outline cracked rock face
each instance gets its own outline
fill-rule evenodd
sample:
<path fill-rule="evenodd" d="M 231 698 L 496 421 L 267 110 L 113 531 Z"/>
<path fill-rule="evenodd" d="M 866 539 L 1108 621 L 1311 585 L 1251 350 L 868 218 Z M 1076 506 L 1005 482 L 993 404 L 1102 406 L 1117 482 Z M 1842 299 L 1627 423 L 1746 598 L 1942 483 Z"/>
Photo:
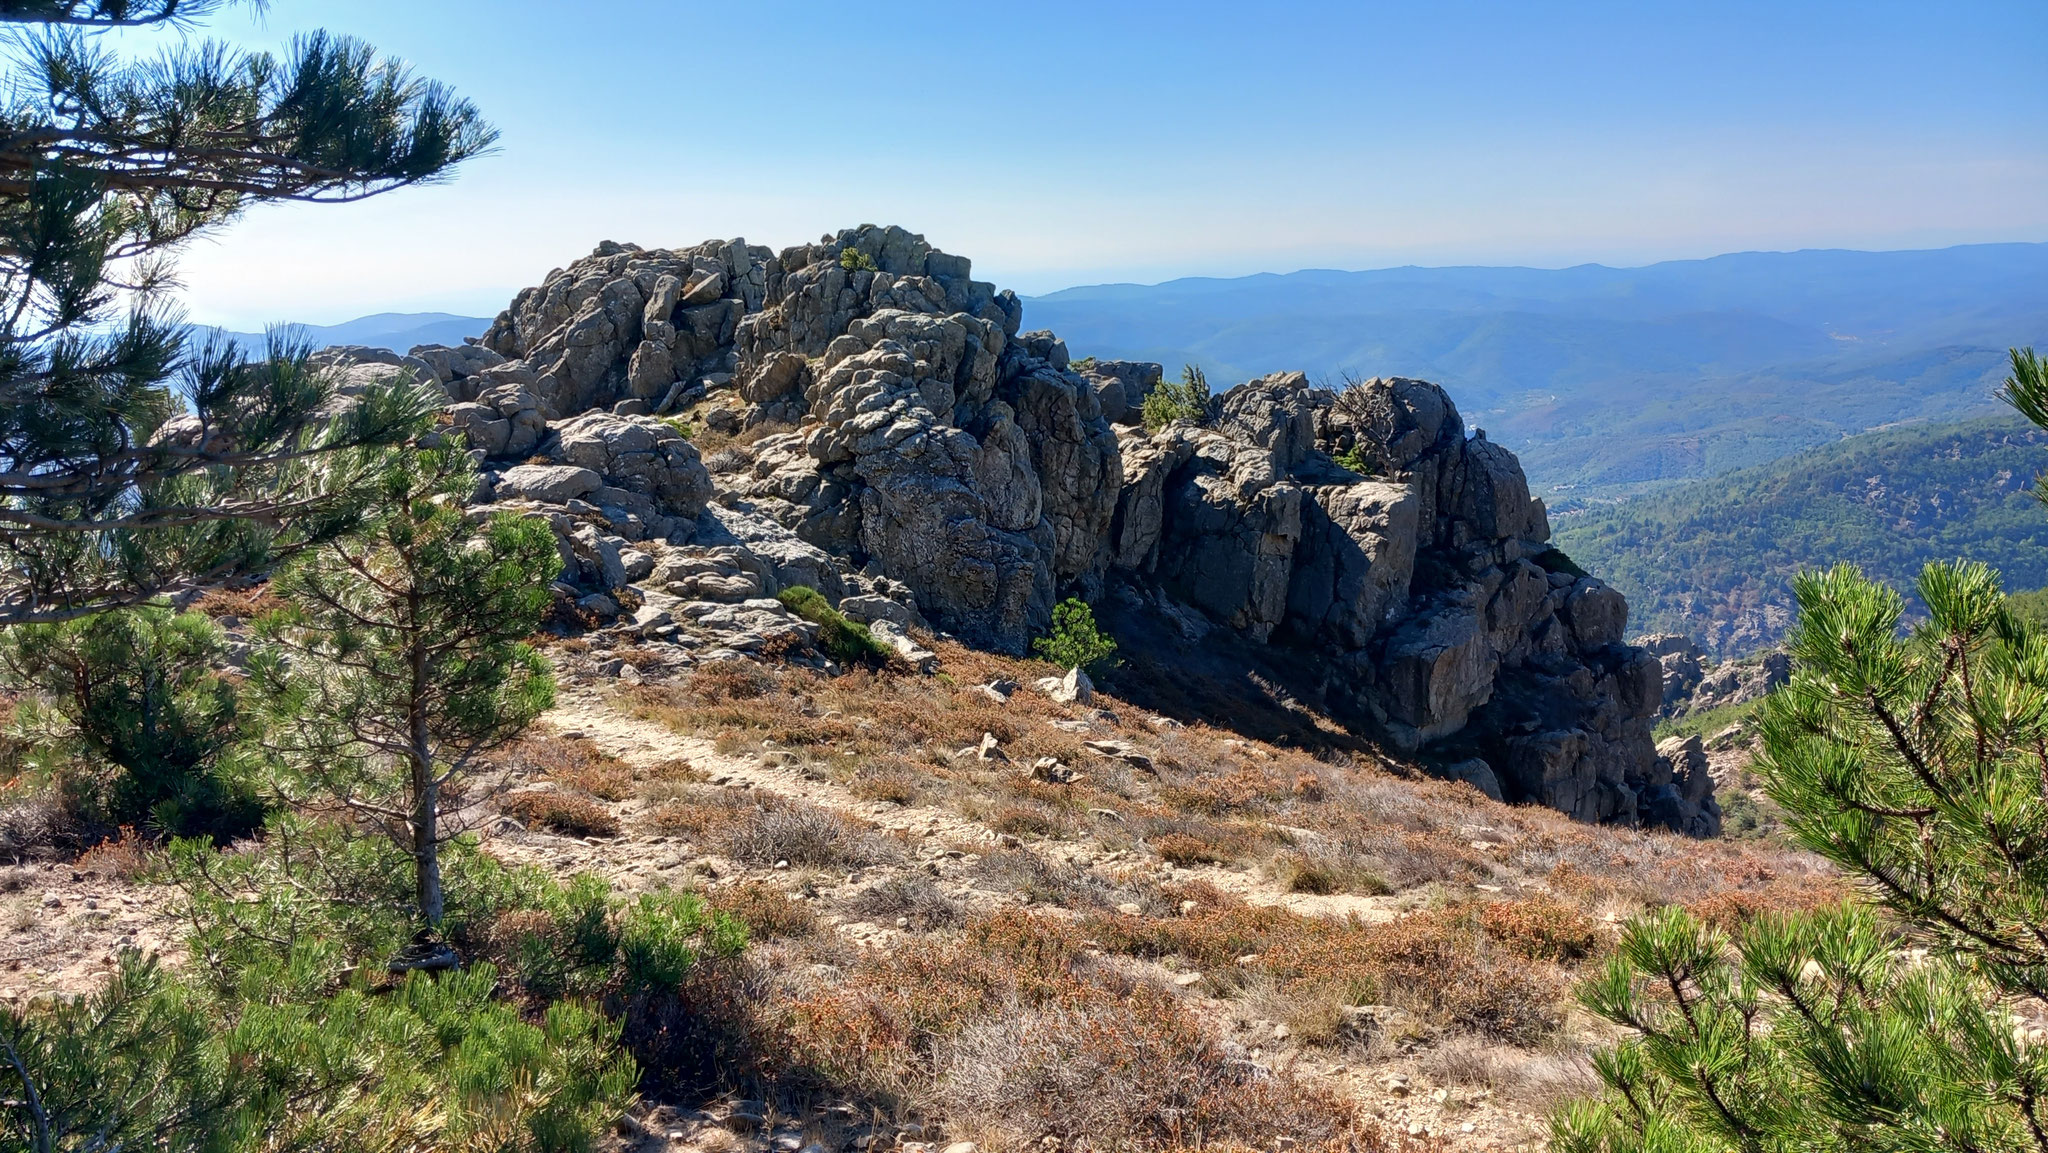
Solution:
<path fill-rule="evenodd" d="M 482 464 L 487 498 L 555 525 L 569 592 L 610 595 L 632 581 L 644 597 L 681 598 L 704 621 L 757 611 L 780 589 L 808 584 L 871 620 L 934 627 L 988 648 L 1020 653 L 1048 624 L 1055 599 L 1130 587 L 1191 638 L 1228 628 L 1249 642 L 1288 647 L 1326 674 L 1325 704 L 1374 728 L 1387 743 L 1506 799 L 1542 802 L 1589 821 L 1658 824 L 1701 835 L 1719 829 L 1710 780 L 1652 748 L 1649 726 L 1664 697 L 1659 659 L 1624 644 L 1625 600 L 1548 547 L 1549 522 L 1512 452 L 1468 431 L 1449 396 L 1429 382 L 1384 377 L 1332 392 L 1289 372 L 1240 384 L 1214 400 L 1204 417 L 1148 433 L 1137 411 L 1162 374 L 1158 365 L 1074 360 L 1054 333 L 1021 331 L 1024 307 L 1013 294 L 972 278 L 970 264 L 897 227 L 862 226 L 777 252 L 734 239 L 660 251 L 609 243 L 519 294 L 476 345 L 337 359 L 337 365 L 437 379 L 453 399 L 448 420 Z M 690 441 L 701 427 L 727 439 L 709 452 Z"/>

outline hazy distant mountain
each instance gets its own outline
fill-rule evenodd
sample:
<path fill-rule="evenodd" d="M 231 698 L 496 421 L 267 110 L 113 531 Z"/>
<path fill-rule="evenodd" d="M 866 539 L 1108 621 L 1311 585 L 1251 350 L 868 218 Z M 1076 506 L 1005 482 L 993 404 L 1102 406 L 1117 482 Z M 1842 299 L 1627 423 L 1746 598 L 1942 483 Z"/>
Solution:
<path fill-rule="evenodd" d="M 1517 451 L 1538 487 L 1554 492 L 1615 492 L 1762 463 L 1806 447 L 1886 424 L 1990 411 L 2008 346 L 2048 342 L 2048 244 L 2000 244 L 1927 251 L 1747 253 L 1628 269 L 1589 265 L 1559 270 L 1472 267 L 1329 271 L 1077 288 L 1027 300 L 1025 325 L 1059 332 L 1074 354 L 1201 364 L 1218 387 L 1275 370 L 1299 368 L 1337 381 L 1344 373 L 1418 376 L 1443 383 L 1472 422 Z"/>
<path fill-rule="evenodd" d="M 329 326 L 295 325 L 290 327 L 316 348 L 332 345 L 360 345 L 389 348 L 402 353 L 419 344 L 459 345 L 466 337 L 479 336 L 490 326 L 491 319 L 432 312 L 428 313 L 380 313 Z M 259 333 L 225 332 L 247 351 L 257 353 L 265 347 L 266 335 Z"/>

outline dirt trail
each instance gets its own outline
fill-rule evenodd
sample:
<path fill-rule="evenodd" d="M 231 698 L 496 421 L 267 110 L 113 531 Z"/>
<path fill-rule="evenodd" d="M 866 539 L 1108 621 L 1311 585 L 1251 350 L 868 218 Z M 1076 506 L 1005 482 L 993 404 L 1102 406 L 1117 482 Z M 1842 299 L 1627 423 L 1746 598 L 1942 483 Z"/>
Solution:
<path fill-rule="evenodd" d="M 571 689 L 562 693 L 544 720 L 559 734 L 578 733 L 609 755 L 642 766 L 680 758 L 718 781 L 763 789 L 863 819 L 882 829 L 917 839 L 996 849 L 1005 839 L 992 829 L 944 807 L 863 800 L 842 785 L 819 778 L 804 768 L 796 754 L 741 755 L 720 753 L 709 739 L 683 735 L 660 723 L 629 716 L 595 692 Z M 1400 898 L 1351 894 L 1324 895 L 1289 892 L 1257 874 L 1215 866 L 1175 870 L 1176 877 L 1203 880 L 1251 904 L 1283 907 L 1299 914 L 1380 922 L 1395 919 L 1406 905 Z M 1084 836 L 1044 848 L 1048 853 L 1087 864 L 1104 854 L 1101 844 Z"/>

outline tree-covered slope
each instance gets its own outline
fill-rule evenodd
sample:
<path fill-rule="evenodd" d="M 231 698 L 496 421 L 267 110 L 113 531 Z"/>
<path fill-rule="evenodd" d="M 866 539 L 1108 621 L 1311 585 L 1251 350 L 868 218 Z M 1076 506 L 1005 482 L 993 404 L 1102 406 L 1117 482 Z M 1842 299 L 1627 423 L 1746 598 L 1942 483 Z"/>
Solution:
<path fill-rule="evenodd" d="M 1775 642 L 1792 619 L 1791 577 L 1799 570 L 1847 560 L 1879 579 L 1905 589 L 1926 561 L 1959 557 L 1982 560 L 2003 571 L 2007 589 L 2048 585 L 2048 513 L 2030 492 L 2035 475 L 2048 467 L 2048 434 L 2009 416 L 1890 429 L 1858 435 L 1773 462 L 1615 505 L 1557 516 L 1557 543 L 1580 564 L 1625 591 L 1631 606 L 1631 632 L 1685 632 L 1721 656 L 1737 655 Z"/>

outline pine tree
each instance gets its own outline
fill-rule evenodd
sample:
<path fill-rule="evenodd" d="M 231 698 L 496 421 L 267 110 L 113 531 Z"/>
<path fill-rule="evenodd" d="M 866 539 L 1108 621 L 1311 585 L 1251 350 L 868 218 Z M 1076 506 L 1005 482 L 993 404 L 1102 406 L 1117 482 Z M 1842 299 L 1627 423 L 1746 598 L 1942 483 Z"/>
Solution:
<path fill-rule="evenodd" d="M 448 785 L 473 770 L 481 757 L 512 739 L 553 701 L 553 680 L 545 659 L 522 641 L 539 627 L 561 564 L 552 532 L 544 521 L 501 514 L 477 524 L 463 515 L 462 503 L 476 480 L 465 456 L 451 447 L 412 451 L 395 458 L 378 481 L 372 517 L 358 534 L 293 560 L 272 583 L 291 606 L 258 623 L 268 647 L 251 660 L 251 682 L 264 701 L 272 742 L 290 770 L 295 803 L 332 806 L 382 829 L 413 857 L 417 912 L 428 930 L 438 927 L 444 909 L 438 846 L 463 826 L 449 816 L 472 808 L 478 798 L 453 796 Z"/>
<path fill-rule="evenodd" d="M 0 22 L 22 26 L 0 106 L 0 624 L 57 621 L 140 600 L 193 578 L 330 538 L 350 521 L 353 494 L 373 462 L 340 449 L 394 443 L 416 432 L 433 405 L 419 388 L 393 385 L 337 406 L 330 386 L 307 368 L 302 350 L 277 345 L 271 358 L 251 364 L 220 340 L 191 349 L 185 327 L 163 301 L 179 245 L 262 201 L 345 202 L 440 178 L 492 145 L 494 134 L 471 105 L 348 38 L 317 32 L 298 38 L 284 58 L 181 42 L 152 60 L 121 60 L 99 41 L 107 27 L 185 25 L 222 7 L 218 0 L 22 0 L 0 3 Z"/>
<path fill-rule="evenodd" d="M 230 764 L 244 735 L 235 685 L 217 669 L 224 657 L 222 629 L 204 616 L 147 604 L 60 624 L 15 626 L 0 633 L 0 665 L 14 685 L 37 688 L 62 726 L 48 726 L 60 746 L 74 746 L 84 762 L 112 767 L 112 776 L 92 790 L 93 815 L 120 825 L 144 825 L 175 836 L 228 836 L 250 831 L 262 818 L 254 789 L 235 779 Z"/>
<path fill-rule="evenodd" d="M 1813 916 L 1765 917 L 1730 941 L 1676 910 L 1633 923 L 1606 973 L 1581 992 L 1585 1005 L 1633 1034 L 1597 1064 L 1611 1096 L 1560 1116 L 1553 1145 L 1563 1150 L 2048 1150 L 2048 1044 L 2015 1036 L 2021 1002 L 2048 994 L 2048 635 L 2008 611 L 1994 574 L 1983 565 L 1930 564 L 1917 585 L 1931 619 L 1902 637 L 1903 597 L 1844 566 L 1798 578 L 1793 680 L 1765 703 L 1759 766 L 1796 839 L 1855 878 L 1893 917 L 1886 923 L 1867 905 Z"/>

